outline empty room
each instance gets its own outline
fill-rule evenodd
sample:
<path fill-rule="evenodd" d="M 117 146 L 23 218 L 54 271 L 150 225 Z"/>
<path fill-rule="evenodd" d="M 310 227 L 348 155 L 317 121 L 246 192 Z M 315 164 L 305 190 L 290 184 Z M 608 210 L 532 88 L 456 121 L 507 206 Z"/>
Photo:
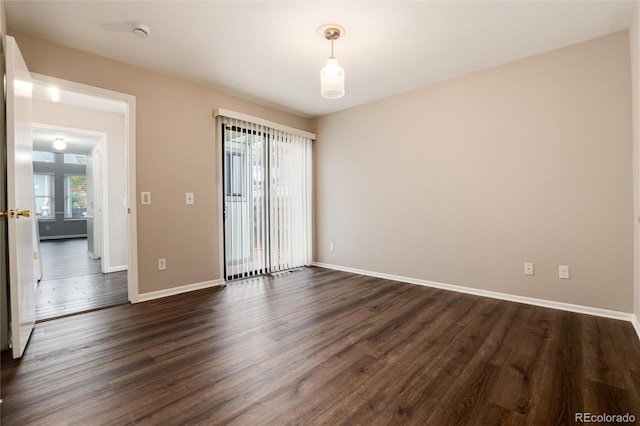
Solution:
<path fill-rule="evenodd" d="M 272 425 L 635 424 L 640 421 L 640 2 L 636 1 L 138 1 L 0 0 L 4 136 L 0 239 L 3 255 L 0 292 L 0 420 L 3 425 Z"/>

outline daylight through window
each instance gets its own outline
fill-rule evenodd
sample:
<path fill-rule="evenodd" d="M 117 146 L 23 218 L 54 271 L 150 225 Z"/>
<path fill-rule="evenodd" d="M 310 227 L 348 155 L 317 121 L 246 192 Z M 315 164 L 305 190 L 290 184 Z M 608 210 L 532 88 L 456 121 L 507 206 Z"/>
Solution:
<path fill-rule="evenodd" d="M 65 219 L 81 219 L 86 216 L 87 204 L 87 181 L 86 176 L 68 175 L 65 178 Z"/>

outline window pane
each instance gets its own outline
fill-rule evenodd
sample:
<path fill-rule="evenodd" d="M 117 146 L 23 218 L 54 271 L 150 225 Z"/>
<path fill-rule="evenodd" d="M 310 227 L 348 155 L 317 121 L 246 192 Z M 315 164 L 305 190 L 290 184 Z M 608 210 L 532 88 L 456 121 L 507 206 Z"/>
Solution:
<path fill-rule="evenodd" d="M 51 152 L 37 151 L 33 151 L 33 156 L 32 154 L 33 161 L 42 162 L 54 162 L 54 154 Z"/>
<path fill-rule="evenodd" d="M 244 157 L 242 154 L 226 152 L 226 183 L 225 187 L 227 196 L 243 196 L 244 180 Z"/>
<path fill-rule="evenodd" d="M 34 191 L 36 207 L 36 213 L 38 218 L 47 219 L 52 219 L 54 216 L 53 210 L 54 202 L 53 196 L 52 175 L 42 174 L 34 174 Z"/>
<path fill-rule="evenodd" d="M 86 176 L 65 176 L 65 218 L 76 218 L 80 219 L 85 217 L 87 204 L 86 180 Z"/>
<path fill-rule="evenodd" d="M 36 196 L 47 196 L 51 195 L 51 176 L 46 174 L 34 174 L 34 192 Z"/>
<path fill-rule="evenodd" d="M 64 163 L 71 164 L 86 164 L 86 155 L 74 154 L 64 154 Z"/>
<path fill-rule="evenodd" d="M 53 217 L 51 205 L 51 197 L 36 197 L 35 200 L 36 206 L 36 210 L 38 218 L 47 219 L 52 219 Z"/>

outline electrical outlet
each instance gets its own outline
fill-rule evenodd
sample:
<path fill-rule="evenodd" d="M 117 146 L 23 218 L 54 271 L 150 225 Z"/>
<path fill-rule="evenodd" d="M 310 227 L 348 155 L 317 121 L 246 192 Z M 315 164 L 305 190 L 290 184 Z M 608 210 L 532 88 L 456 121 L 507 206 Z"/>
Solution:
<path fill-rule="evenodd" d="M 334 250 L 335 252 L 335 245 L 332 241 L 329 245 L 329 250 L 333 252 Z"/>
<path fill-rule="evenodd" d="M 166 259 L 159 259 L 158 262 L 158 270 L 163 271 L 161 270 L 166 270 Z"/>
<path fill-rule="evenodd" d="M 526 275 L 533 276 L 534 274 L 534 264 L 532 263 L 524 263 L 524 274 Z"/>

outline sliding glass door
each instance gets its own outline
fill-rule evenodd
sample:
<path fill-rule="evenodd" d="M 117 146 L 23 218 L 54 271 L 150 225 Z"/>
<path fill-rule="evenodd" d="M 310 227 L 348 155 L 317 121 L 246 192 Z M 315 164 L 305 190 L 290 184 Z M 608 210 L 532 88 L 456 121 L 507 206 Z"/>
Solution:
<path fill-rule="evenodd" d="M 269 269 L 267 225 L 269 221 L 265 181 L 265 173 L 267 169 L 267 158 L 266 135 L 262 132 L 234 126 L 223 126 L 224 142 L 224 186 L 225 208 L 224 212 L 225 230 L 225 242 L 226 278 L 230 279 L 266 273 Z"/>
<path fill-rule="evenodd" d="M 225 118 L 222 122 L 223 158 L 225 278 L 229 280 L 285 270 L 309 264 L 311 259 L 310 140 L 305 138 L 246 122 Z"/>

